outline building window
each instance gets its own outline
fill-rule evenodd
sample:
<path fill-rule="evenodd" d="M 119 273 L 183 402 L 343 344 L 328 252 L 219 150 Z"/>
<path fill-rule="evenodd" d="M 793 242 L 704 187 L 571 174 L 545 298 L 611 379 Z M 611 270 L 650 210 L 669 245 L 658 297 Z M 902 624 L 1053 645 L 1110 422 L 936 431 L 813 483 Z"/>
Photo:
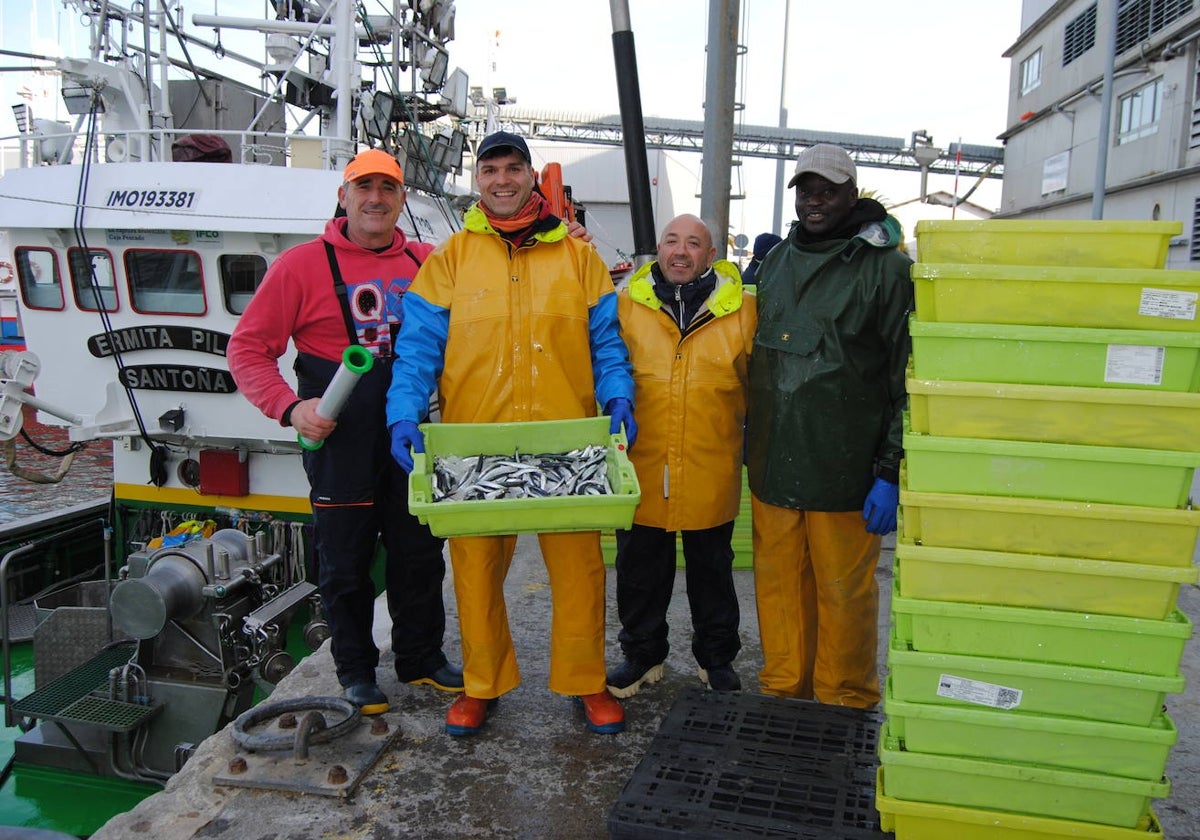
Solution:
<path fill-rule="evenodd" d="M 1041 81 L 1041 66 L 1042 52 L 1040 48 L 1020 63 L 1020 69 L 1021 77 L 1020 94 L 1025 95 L 1039 86 Z"/>
<path fill-rule="evenodd" d="M 1118 146 L 1153 134 L 1157 131 L 1157 123 L 1161 110 L 1162 79 L 1159 78 L 1122 97 L 1120 101 L 1119 123 L 1117 141 Z"/>
<path fill-rule="evenodd" d="M 1097 11 L 1097 4 L 1093 3 L 1087 10 L 1067 24 L 1064 35 L 1063 52 L 1063 66 L 1066 66 L 1092 48 L 1095 44 Z"/>
<path fill-rule="evenodd" d="M 1121 0 L 1118 11 L 1116 50 L 1118 54 L 1136 46 L 1168 26 L 1191 11 L 1194 5 L 1193 0 Z"/>

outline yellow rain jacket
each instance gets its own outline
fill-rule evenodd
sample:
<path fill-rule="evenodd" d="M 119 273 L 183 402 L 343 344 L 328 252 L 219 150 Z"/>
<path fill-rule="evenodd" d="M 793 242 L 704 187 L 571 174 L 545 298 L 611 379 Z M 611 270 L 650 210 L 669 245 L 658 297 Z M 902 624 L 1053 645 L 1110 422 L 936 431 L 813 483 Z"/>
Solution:
<path fill-rule="evenodd" d="M 484 213 L 476 205 L 465 215 L 465 230 L 450 237 L 429 255 L 404 298 L 404 319 L 396 345 L 397 365 L 388 399 L 388 422 L 422 419 L 436 380 L 444 423 L 482 423 L 574 419 L 596 415 L 596 402 L 604 405 L 615 396 L 631 399 L 627 355 L 615 324 L 615 289 L 605 264 L 592 246 L 567 235 L 563 224 L 514 249 L 491 228 Z"/>
<path fill-rule="evenodd" d="M 642 496 L 634 522 L 671 531 L 707 529 L 733 520 L 739 512 L 748 366 L 756 325 L 754 297 L 743 290 L 737 268 L 725 259 L 714 262 L 718 282 L 698 314 L 683 332 L 654 292 L 650 263 L 638 270 L 618 296 L 618 313 L 633 367 L 639 436 L 629 453 L 638 475 Z"/>

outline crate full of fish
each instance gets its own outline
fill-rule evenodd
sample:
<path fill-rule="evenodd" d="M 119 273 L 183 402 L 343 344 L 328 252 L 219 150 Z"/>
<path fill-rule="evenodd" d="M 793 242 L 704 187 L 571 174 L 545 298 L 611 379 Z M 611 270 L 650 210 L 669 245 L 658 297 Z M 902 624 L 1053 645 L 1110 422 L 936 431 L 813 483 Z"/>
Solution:
<path fill-rule="evenodd" d="M 409 484 L 409 509 L 437 535 L 447 537 L 600 530 L 630 527 L 641 495 L 637 477 L 628 457 L 625 434 L 610 435 L 608 416 L 573 420 L 486 424 L 425 424 L 420 427 L 425 437 L 425 453 L 414 453 L 414 465 Z"/>

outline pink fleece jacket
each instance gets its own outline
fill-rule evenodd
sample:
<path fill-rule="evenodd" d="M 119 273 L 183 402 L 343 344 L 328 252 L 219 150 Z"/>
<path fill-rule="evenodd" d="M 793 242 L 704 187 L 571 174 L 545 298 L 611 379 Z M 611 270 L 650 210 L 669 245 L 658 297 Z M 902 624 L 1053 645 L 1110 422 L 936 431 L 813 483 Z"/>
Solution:
<path fill-rule="evenodd" d="M 341 306 L 336 299 L 324 242 L 332 244 L 352 301 L 375 299 L 369 289 L 380 290 L 384 305 L 373 308 L 379 330 L 367 327 L 365 336 L 380 335 L 375 345 L 363 340 L 363 329 L 357 340 L 377 355 L 386 341 L 389 323 L 399 320 L 399 302 L 420 265 L 434 247 L 431 243 L 409 242 L 398 228 L 391 246 L 378 253 L 357 245 L 345 237 L 346 218 L 330 219 L 321 237 L 286 250 L 272 263 L 229 340 L 227 358 L 230 371 L 242 394 L 268 417 L 278 420 L 299 397 L 280 371 L 278 361 L 292 339 L 298 351 L 336 362 L 350 342 Z M 372 312 L 364 313 L 361 305 L 353 306 L 356 317 L 366 315 L 369 323 Z M 368 289 L 365 295 L 355 296 L 356 288 Z"/>

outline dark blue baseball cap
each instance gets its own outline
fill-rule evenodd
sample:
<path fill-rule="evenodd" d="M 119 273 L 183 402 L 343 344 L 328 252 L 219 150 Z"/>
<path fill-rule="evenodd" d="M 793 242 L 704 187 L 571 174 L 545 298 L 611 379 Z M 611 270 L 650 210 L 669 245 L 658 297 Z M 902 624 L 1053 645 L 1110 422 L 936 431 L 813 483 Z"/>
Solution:
<path fill-rule="evenodd" d="M 482 159 L 495 150 L 507 147 L 521 155 L 528 163 L 532 163 L 530 152 L 524 139 L 518 135 L 503 131 L 499 131 L 486 136 L 480 144 L 476 153 L 476 159 Z"/>

